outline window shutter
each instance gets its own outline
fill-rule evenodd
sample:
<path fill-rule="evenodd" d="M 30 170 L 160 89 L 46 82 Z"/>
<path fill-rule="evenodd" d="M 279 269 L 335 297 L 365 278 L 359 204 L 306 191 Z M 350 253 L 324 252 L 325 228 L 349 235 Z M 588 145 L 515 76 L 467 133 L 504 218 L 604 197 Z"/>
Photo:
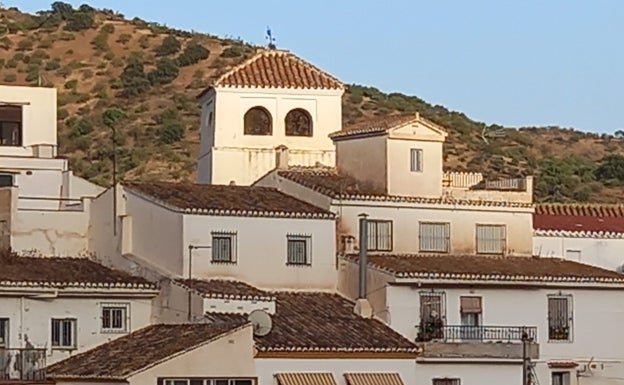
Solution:
<path fill-rule="evenodd" d="M 461 307 L 460 305 L 460 310 L 462 314 L 482 314 L 482 297 L 462 296 L 460 299 Z"/>

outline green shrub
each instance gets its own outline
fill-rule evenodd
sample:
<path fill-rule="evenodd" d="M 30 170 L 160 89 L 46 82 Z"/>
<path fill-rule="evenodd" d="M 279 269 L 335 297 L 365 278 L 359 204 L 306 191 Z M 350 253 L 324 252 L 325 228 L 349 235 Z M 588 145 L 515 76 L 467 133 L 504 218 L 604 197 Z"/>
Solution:
<path fill-rule="evenodd" d="M 146 35 L 144 35 L 139 38 L 139 44 L 142 49 L 146 49 L 150 47 L 149 41 L 149 37 Z"/>
<path fill-rule="evenodd" d="M 172 35 L 168 35 L 162 42 L 160 46 L 155 49 L 156 56 L 166 56 L 174 54 L 178 52 L 181 48 L 181 44 L 176 37 Z"/>
<path fill-rule="evenodd" d="M 69 32 L 62 32 L 59 37 L 60 40 L 65 41 L 71 41 L 75 40 L 75 36 L 73 33 Z"/>
<path fill-rule="evenodd" d="M 3 79 L 6 82 L 15 82 L 17 79 L 17 75 L 13 73 L 8 73 L 10 74 L 6 74 Z"/>
<path fill-rule="evenodd" d="M 0 58 L 0 69 L 4 68 L 6 61 L 6 59 L 2 58 Z"/>
<path fill-rule="evenodd" d="M 50 71 L 59 69 L 61 67 L 60 63 L 60 59 L 56 58 L 47 62 L 44 67 L 46 71 Z"/>
<path fill-rule="evenodd" d="M 186 46 L 184 50 L 178 57 L 176 60 L 178 64 L 178 66 L 182 67 L 192 65 L 198 63 L 199 61 L 207 59 L 209 57 L 210 51 L 204 47 L 198 44 L 193 43 Z"/>
<path fill-rule="evenodd" d="M 89 29 L 93 27 L 94 22 L 94 18 L 93 13 L 89 12 L 74 12 L 69 18 L 66 25 L 65 24 L 65 29 L 69 31 L 81 31 Z"/>
<path fill-rule="evenodd" d="M 105 59 L 110 61 L 114 59 L 115 58 L 115 54 L 111 51 L 108 51 L 104 56 Z"/>
<path fill-rule="evenodd" d="M 121 67 L 125 64 L 124 63 L 123 59 L 119 58 L 120 57 L 116 57 L 112 59 L 111 64 L 115 67 Z"/>
<path fill-rule="evenodd" d="M 94 124 L 90 119 L 84 118 L 82 118 L 76 122 L 71 128 L 71 136 L 76 137 L 78 137 L 86 135 L 92 132 L 94 128 Z"/>
<path fill-rule="evenodd" d="M 101 31 L 101 32 L 97 34 L 95 38 L 91 41 L 92 46 L 98 51 L 103 52 L 108 51 L 110 48 L 108 42 L 108 33 Z"/>
<path fill-rule="evenodd" d="M 123 33 L 119 35 L 117 39 L 117 42 L 123 45 L 127 44 L 131 39 L 132 36 L 131 35 L 126 33 Z"/>
<path fill-rule="evenodd" d="M 32 39 L 30 38 L 26 38 L 21 40 L 17 43 L 17 50 L 21 51 L 25 51 L 30 50 L 34 47 L 34 43 Z"/>
<path fill-rule="evenodd" d="M 122 96 L 135 96 L 145 92 L 150 88 L 150 82 L 144 71 L 144 66 L 143 62 L 137 59 L 133 59 L 125 68 L 120 77 L 123 87 Z"/>
<path fill-rule="evenodd" d="M 41 40 L 38 45 L 38 48 L 44 49 L 51 48 L 53 45 L 54 41 L 52 38 L 48 37 Z"/>
<path fill-rule="evenodd" d="M 64 88 L 70 90 L 74 90 L 76 89 L 78 84 L 78 80 L 77 79 L 73 79 L 68 81 L 64 84 Z"/>
<path fill-rule="evenodd" d="M 5 36 L 0 39 L 0 47 L 6 50 L 10 49 L 13 45 L 13 41 L 7 36 Z"/>
<path fill-rule="evenodd" d="M 114 33 L 115 29 L 115 26 L 112 24 L 106 24 L 102 26 L 101 31 L 102 32 L 109 34 L 110 34 Z"/>
<path fill-rule="evenodd" d="M 50 57 L 48 53 L 46 51 L 38 49 L 39 50 L 34 51 L 31 56 L 32 59 L 47 59 Z"/>
<path fill-rule="evenodd" d="M 152 85 L 167 84 L 171 83 L 172 81 L 176 79 L 179 73 L 179 69 L 177 65 L 173 60 L 167 58 L 163 58 L 158 60 L 156 64 L 156 68 L 148 74 L 148 79 Z"/>
<path fill-rule="evenodd" d="M 65 118 L 69 117 L 69 112 L 65 109 L 61 108 L 57 110 L 57 119 L 62 120 L 67 119 Z"/>
<path fill-rule="evenodd" d="M 10 59 L 6 62 L 5 67 L 8 68 L 16 68 L 18 66 L 18 62 L 14 59 Z"/>
<path fill-rule="evenodd" d="M 236 44 L 231 46 L 224 49 L 220 56 L 224 58 L 235 58 L 243 56 L 250 52 L 251 52 L 251 47 L 248 47 L 242 44 Z"/>
<path fill-rule="evenodd" d="M 183 124 L 178 121 L 168 121 L 158 128 L 158 134 L 159 140 L 163 143 L 167 144 L 171 144 L 179 141 L 183 138 L 185 129 Z"/>

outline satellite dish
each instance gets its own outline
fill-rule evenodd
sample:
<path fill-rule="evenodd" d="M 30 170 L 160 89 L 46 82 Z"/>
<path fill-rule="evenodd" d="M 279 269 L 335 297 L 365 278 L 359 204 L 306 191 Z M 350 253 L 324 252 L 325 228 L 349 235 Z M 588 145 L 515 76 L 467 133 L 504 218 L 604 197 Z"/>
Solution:
<path fill-rule="evenodd" d="M 253 332 L 255 336 L 265 336 L 271 332 L 272 326 L 272 320 L 270 315 L 266 312 L 262 310 L 258 309 L 251 312 L 248 317 L 248 321 L 252 324 L 253 328 Z"/>

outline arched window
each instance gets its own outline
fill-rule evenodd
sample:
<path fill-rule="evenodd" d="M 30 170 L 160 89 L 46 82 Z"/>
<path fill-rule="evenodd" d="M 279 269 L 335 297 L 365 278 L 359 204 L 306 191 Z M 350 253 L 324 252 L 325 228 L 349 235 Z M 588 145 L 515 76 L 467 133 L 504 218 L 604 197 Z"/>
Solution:
<path fill-rule="evenodd" d="M 272 119 L 270 114 L 265 108 L 261 107 L 253 107 L 246 112 L 244 116 L 244 135 L 272 135 Z"/>
<path fill-rule="evenodd" d="M 286 133 L 287 136 L 312 136 L 313 130 L 312 123 L 312 119 L 310 115 L 306 110 L 297 108 L 292 110 L 288 112 L 285 119 Z"/>

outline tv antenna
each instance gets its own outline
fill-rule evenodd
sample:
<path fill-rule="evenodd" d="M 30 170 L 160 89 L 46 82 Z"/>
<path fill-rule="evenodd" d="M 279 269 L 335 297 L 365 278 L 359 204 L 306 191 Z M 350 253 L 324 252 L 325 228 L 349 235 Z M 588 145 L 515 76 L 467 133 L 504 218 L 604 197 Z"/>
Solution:
<path fill-rule="evenodd" d="M 276 49 L 276 43 L 275 45 L 276 40 L 272 35 L 272 34 L 271 30 L 269 26 L 267 26 L 266 37 L 265 37 L 268 43 L 268 48 L 271 49 Z"/>
<path fill-rule="evenodd" d="M 248 317 L 248 321 L 252 324 L 253 328 L 253 334 L 260 337 L 269 334 L 272 328 L 272 320 L 270 315 L 265 311 L 260 309 L 256 309 L 250 313 Z"/>

